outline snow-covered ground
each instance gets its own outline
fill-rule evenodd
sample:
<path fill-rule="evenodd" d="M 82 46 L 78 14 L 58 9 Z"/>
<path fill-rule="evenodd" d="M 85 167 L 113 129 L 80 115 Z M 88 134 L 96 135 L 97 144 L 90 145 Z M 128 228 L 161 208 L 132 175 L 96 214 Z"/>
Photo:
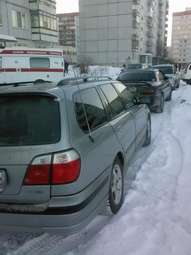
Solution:
<path fill-rule="evenodd" d="M 182 84 L 181 88 L 174 92 L 172 101 L 167 103 L 166 102 L 164 114 L 152 114 L 152 142 L 151 146 L 141 149 L 138 153 L 131 167 L 137 172 L 136 178 L 132 185 L 132 187 L 127 193 L 123 207 L 115 217 L 110 218 L 108 217 L 98 216 L 92 223 L 79 233 L 66 237 L 59 235 L 44 234 L 16 233 L 0 233 L 0 255 L 6 254 L 17 255 L 83 255 L 191 255 L 191 249 L 191 153 L 191 86 L 185 86 Z"/>

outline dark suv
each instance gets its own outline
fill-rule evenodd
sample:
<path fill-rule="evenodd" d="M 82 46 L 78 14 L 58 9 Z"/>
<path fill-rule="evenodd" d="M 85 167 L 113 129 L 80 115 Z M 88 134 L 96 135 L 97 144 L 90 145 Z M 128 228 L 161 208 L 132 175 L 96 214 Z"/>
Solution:
<path fill-rule="evenodd" d="M 0 227 L 12 230 L 59 231 L 70 233 L 81 228 L 94 218 L 96 214 L 106 209 L 112 214 L 116 214 L 122 206 L 124 195 L 124 177 L 125 173 L 129 174 L 128 166 L 137 149 L 141 146 L 150 144 L 151 138 L 151 127 L 150 112 L 147 105 L 136 105 L 130 92 L 121 82 L 104 79 L 85 78 L 87 79 L 68 79 L 56 84 L 42 83 L 16 87 L 12 86 L 0 88 L 0 213 Z"/>
<path fill-rule="evenodd" d="M 121 73 L 117 79 L 123 83 L 128 87 L 132 87 L 136 88 L 136 92 L 138 99 L 140 102 L 148 104 L 151 110 L 155 112 L 163 112 L 164 104 L 165 99 L 167 101 L 171 100 L 172 90 L 172 88 L 169 80 L 168 79 L 160 70 L 148 69 L 144 70 L 140 69 L 138 70 L 129 70 L 125 72 Z"/>

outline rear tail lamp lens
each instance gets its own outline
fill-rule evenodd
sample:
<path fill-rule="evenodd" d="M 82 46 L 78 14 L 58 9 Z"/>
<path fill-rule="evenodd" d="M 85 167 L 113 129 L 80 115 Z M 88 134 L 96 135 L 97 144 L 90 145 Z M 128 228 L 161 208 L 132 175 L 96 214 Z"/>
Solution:
<path fill-rule="evenodd" d="M 44 155 L 46 156 L 42 156 L 35 158 L 29 166 L 27 170 L 27 173 L 24 180 L 24 185 L 45 185 L 49 184 L 49 180 L 51 164 L 51 155 Z"/>
<path fill-rule="evenodd" d="M 76 181 L 79 176 L 80 172 L 80 158 L 77 152 L 73 150 L 71 150 L 71 151 L 63 153 L 58 153 L 53 155 L 52 172 L 52 176 L 51 180 L 52 184 L 56 185 L 57 184 L 63 184 L 70 183 Z"/>
<path fill-rule="evenodd" d="M 80 172 L 80 157 L 78 153 L 74 150 L 69 150 L 71 151 L 56 153 L 52 155 L 48 155 L 36 157 L 29 166 L 27 170 L 27 173 L 24 180 L 24 185 L 51 185 L 49 184 L 55 185 L 71 183 L 77 180 L 79 176 Z"/>

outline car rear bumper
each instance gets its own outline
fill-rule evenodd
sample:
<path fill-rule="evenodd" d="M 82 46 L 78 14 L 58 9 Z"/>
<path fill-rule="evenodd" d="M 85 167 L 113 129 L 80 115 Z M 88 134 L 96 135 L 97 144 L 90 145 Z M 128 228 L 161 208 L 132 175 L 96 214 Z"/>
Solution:
<path fill-rule="evenodd" d="M 104 174 L 104 179 L 101 175 L 96 181 L 97 187 L 87 198 L 86 193 L 87 195 L 86 189 L 76 195 L 70 196 L 72 203 L 70 206 L 63 206 L 62 202 L 59 206 L 54 206 L 54 204 L 57 204 L 57 198 L 53 199 L 53 203 L 50 203 L 50 207 L 46 211 L 38 213 L 24 212 L 0 212 L 0 228 L 9 231 L 19 231 L 42 232 L 60 232 L 66 234 L 71 234 L 81 229 L 85 226 L 99 213 L 103 206 L 107 198 L 108 191 L 109 185 L 109 177 Z M 63 197 L 59 197 L 59 201 L 65 200 L 69 198 Z M 87 189 L 91 190 L 93 184 L 95 187 L 95 182 L 87 188 Z M 81 201 L 77 203 L 74 201 L 79 201 L 79 197 Z"/>
<path fill-rule="evenodd" d="M 159 94 L 154 94 L 152 95 L 144 96 L 145 100 L 144 98 L 146 104 L 148 105 L 151 111 L 155 111 L 156 109 L 160 104 L 161 99 L 161 95 Z"/>

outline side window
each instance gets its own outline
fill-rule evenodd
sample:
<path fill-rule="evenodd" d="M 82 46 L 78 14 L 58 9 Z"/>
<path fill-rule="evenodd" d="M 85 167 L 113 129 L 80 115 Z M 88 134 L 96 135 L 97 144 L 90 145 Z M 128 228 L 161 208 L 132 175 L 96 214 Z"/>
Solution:
<path fill-rule="evenodd" d="M 88 120 L 89 128 L 92 130 L 102 125 L 107 121 L 107 117 L 103 105 L 99 96 L 95 88 L 91 88 L 91 89 L 84 90 L 79 93 L 75 98 L 75 108 L 77 120 L 81 129 L 85 132 L 89 131 L 88 130 L 88 127 L 87 122 Z"/>
<path fill-rule="evenodd" d="M 102 85 L 101 88 L 104 94 L 107 99 L 111 109 L 112 115 L 112 117 L 114 117 L 124 111 L 124 109 L 123 104 L 121 99 L 114 88 L 111 84 L 105 84 L 107 85 Z"/>
<path fill-rule="evenodd" d="M 135 89 L 134 94 L 132 90 L 128 89 L 127 88 L 126 86 L 119 82 L 117 82 L 113 84 L 122 100 L 125 106 L 132 106 L 134 104 L 133 101 L 133 100 L 135 96 L 136 91 Z"/>
<path fill-rule="evenodd" d="M 30 60 L 30 67 L 33 68 L 49 68 L 50 66 L 50 62 L 49 58 L 43 57 L 31 57 Z"/>
<path fill-rule="evenodd" d="M 159 74 L 159 79 L 160 81 L 164 80 L 164 76 L 162 72 L 159 71 L 158 76 Z"/>
<path fill-rule="evenodd" d="M 76 94 L 74 98 L 75 108 L 75 112 L 77 121 L 81 129 L 85 132 L 89 131 L 88 130 L 88 127 L 85 114 L 84 109 L 84 108 L 80 94 L 79 92 L 78 94 Z"/>
<path fill-rule="evenodd" d="M 0 68 L 2 68 L 2 57 L 0 57 Z"/>

